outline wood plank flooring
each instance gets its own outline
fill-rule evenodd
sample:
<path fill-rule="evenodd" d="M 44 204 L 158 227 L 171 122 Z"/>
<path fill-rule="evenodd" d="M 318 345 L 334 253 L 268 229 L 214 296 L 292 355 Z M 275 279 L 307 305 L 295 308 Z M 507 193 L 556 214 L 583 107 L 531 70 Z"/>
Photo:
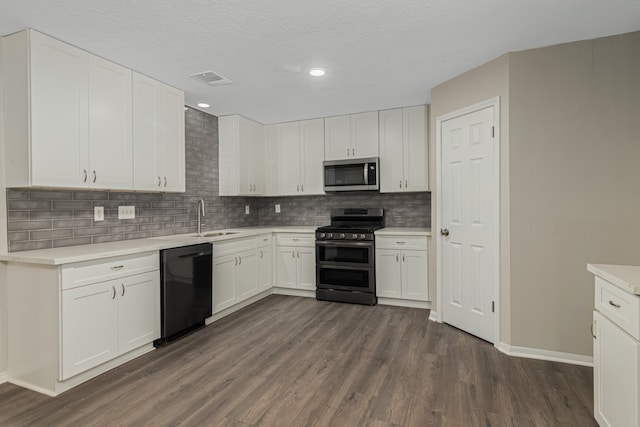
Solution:
<path fill-rule="evenodd" d="M 592 368 L 510 357 L 497 351 L 492 345 L 449 326 L 428 321 L 428 311 L 379 305 L 373 307 L 317 301 L 313 299 L 273 295 L 190 335 L 102 375 L 55 398 L 51 398 L 10 384 L 0 385 L 0 426 L 44 425 L 71 426 L 394 426 L 596 426 L 592 413 Z"/>

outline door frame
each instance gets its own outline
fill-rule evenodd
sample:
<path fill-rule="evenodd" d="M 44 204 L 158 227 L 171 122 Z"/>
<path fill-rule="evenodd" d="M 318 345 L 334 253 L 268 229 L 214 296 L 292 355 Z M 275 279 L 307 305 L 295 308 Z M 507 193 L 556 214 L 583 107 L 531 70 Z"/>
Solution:
<path fill-rule="evenodd" d="M 501 232 L 500 201 L 501 197 L 500 186 L 501 153 L 500 126 L 500 97 L 498 96 L 480 102 L 436 117 L 436 172 L 435 176 L 436 182 L 436 199 L 437 211 L 436 224 L 432 234 L 436 239 L 436 266 L 437 270 L 436 281 L 436 302 L 437 306 L 436 321 L 443 323 L 443 312 L 442 243 L 442 237 L 439 232 L 442 227 L 442 164 L 442 123 L 449 120 L 490 107 L 494 107 L 494 120 L 495 134 L 494 139 L 496 146 L 493 176 L 493 184 L 496 189 L 496 233 L 493 240 L 494 250 L 496 286 L 494 291 L 495 311 L 495 339 L 493 344 L 496 348 L 501 341 L 500 330 L 500 286 L 501 282 L 500 271 L 500 238 Z"/>

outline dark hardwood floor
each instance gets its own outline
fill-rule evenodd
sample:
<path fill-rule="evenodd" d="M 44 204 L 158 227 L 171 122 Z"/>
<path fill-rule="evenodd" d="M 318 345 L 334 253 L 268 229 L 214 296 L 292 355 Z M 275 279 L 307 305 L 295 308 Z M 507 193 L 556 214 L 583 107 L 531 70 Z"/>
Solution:
<path fill-rule="evenodd" d="M 497 351 L 492 345 L 449 326 L 428 321 L 428 311 L 379 305 L 372 307 L 317 301 L 313 299 L 273 295 L 190 335 L 102 375 L 55 398 L 51 398 L 10 384 L 0 385 L 0 425 L 141 426 L 145 425 L 228 426 L 591 426 L 596 424 L 592 416 L 592 369 L 564 364 L 509 357 Z"/>

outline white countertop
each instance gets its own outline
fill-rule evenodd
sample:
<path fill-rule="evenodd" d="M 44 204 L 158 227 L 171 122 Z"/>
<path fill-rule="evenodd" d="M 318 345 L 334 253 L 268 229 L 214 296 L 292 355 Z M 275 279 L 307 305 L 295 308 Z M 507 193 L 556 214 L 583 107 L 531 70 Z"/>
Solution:
<path fill-rule="evenodd" d="M 431 228 L 405 227 L 386 227 L 376 231 L 375 235 L 379 236 L 390 235 L 414 235 L 431 236 Z"/>
<path fill-rule="evenodd" d="M 587 264 L 587 270 L 597 276 L 611 283 L 625 291 L 636 295 L 640 295 L 640 266 L 611 265 L 599 264 Z"/>
<path fill-rule="evenodd" d="M 219 232 L 231 232 L 236 233 L 215 237 L 200 237 L 196 233 L 144 239 L 129 240 L 96 244 L 6 253 L 0 255 L 0 261 L 28 263 L 50 265 L 59 265 L 141 253 L 207 242 L 214 242 L 275 232 L 300 233 L 315 233 L 316 226 L 294 226 L 284 227 L 251 227 L 209 231 L 201 233 L 204 235 Z"/>

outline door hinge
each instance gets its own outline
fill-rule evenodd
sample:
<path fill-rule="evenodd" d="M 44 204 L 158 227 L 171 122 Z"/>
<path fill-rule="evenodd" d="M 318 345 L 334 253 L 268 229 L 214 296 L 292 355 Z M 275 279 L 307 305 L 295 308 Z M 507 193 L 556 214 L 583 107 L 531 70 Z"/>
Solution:
<path fill-rule="evenodd" d="M 495 312 L 495 301 L 492 301 L 492 313 Z"/>
<path fill-rule="evenodd" d="M 495 128 L 496 127 L 492 126 L 492 138 L 496 137 L 495 136 Z"/>

